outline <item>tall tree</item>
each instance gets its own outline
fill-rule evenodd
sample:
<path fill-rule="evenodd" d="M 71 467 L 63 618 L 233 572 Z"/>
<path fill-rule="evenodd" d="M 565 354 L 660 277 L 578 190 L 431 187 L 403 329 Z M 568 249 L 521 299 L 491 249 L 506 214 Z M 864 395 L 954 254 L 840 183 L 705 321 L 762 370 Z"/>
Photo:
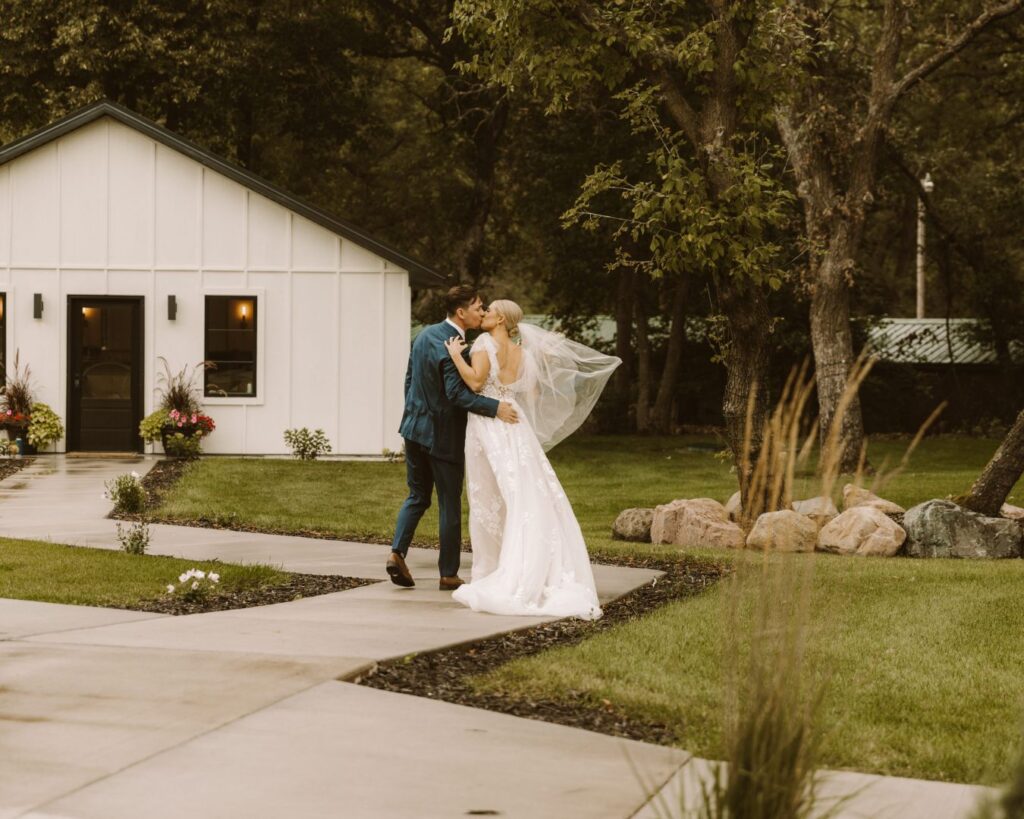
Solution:
<path fill-rule="evenodd" d="M 570 107 L 581 93 L 600 86 L 614 91 L 635 134 L 646 140 L 646 154 L 635 171 L 620 157 L 596 169 L 585 183 L 575 206 L 567 214 L 567 221 L 593 228 L 610 219 L 619 224 L 618 262 L 657 277 L 680 281 L 694 270 L 710 276 L 729 329 L 724 352 L 728 376 L 723 406 L 730 445 L 740 466 L 749 401 L 753 393 L 754 457 L 766 411 L 769 317 L 765 289 L 782 285 L 772 233 L 785 219 L 788 196 L 778 183 L 778 170 L 760 135 L 765 110 L 756 103 L 772 80 L 755 54 L 763 53 L 769 32 L 762 24 L 771 3 L 716 0 L 685 6 L 649 0 L 630 4 L 562 3 L 552 0 L 461 0 L 455 7 L 455 23 L 479 52 L 470 68 L 513 88 L 530 87 L 555 111 Z M 642 242 L 646 254 L 638 259 L 629 247 Z M 741 490 L 747 492 L 747 472 L 740 469 Z"/>
<path fill-rule="evenodd" d="M 975 482 L 961 505 L 987 516 L 998 517 L 1003 504 L 1024 472 L 1024 410 L 1022 410 L 994 455 Z"/>
<path fill-rule="evenodd" d="M 803 206 L 809 270 L 811 334 L 815 363 L 822 441 L 832 426 L 854 358 L 850 318 L 850 287 L 876 185 L 879 159 L 898 104 L 919 84 L 959 54 L 988 29 L 1021 10 L 1024 0 L 1012 0 L 991 4 L 965 18 L 963 13 L 922 20 L 923 9 L 913 18 L 911 2 L 884 0 L 879 22 L 875 10 L 857 8 L 846 14 L 838 6 L 813 0 L 790 0 L 785 7 L 799 25 L 788 30 L 797 35 L 784 46 L 795 55 L 800 70 L 789 73 L 789 93 L 778 103 L 774 116 L 797 180 L 797 191 Z M 865 437 L 859 401 L 853 400 L 841 420 L 842 472 L 855 470 Z"/>

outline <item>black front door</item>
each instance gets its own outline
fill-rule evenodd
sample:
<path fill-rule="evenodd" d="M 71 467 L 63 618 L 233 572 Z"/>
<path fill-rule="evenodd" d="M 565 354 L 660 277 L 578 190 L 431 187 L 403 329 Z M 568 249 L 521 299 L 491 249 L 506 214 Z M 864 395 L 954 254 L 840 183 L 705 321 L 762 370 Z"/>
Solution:
<path fill-rule="evenodd" d="M 68 449 L 80 451 L 141 451 L 142 444 L 138 431 L 142 408 L 142 299 L 131 297 L 88 297 L 70 296 L 69 301 L 68 390 Z"/>

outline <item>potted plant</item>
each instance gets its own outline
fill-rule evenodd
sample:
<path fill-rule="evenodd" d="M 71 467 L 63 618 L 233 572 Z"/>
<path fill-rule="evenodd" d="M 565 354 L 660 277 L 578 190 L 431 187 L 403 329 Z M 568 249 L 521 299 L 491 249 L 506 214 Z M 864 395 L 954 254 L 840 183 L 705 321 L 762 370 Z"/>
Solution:
<path fill-rule="evenodd" d="M 215 423 L 211 417 L 201 412 L 201 393 L 196 381 L 196 375 L 209 364 L 203 361 L 192 367 L 187 365 L 177 372 L 172 372 L 166 360 L 161 356 L 164 372 L 158 376 L 159 407 L 140 423 L 140 437 L 149 442 L 160 441 L 166 454 L 175 457 L 198 457 L 201 447 L 201 439 L 214 431 Z"/>
<path fill-rule="evenodd" d="M 27 442 L 30 447 L 36 449 L 43 448 L 60 439 L 64 436 L 64 428 L 60 417 L 46 403 L 38 402 L 33 404 L 27 431 Z"/>
<path fill-rule="evenodd" d="M 6 429 L 9 440 L 14 441 L 21 439 L 22 443 L 18 450 L 29 455 L 31 446 L 28 440 L 28 431 L 33 406 L 31 382 L 31 371 L 29 366 L 21 367 L 19 350 L 15 352 L 13 373 L 9 374 L 6 383 L 0 391 L 0 423 Z"/>

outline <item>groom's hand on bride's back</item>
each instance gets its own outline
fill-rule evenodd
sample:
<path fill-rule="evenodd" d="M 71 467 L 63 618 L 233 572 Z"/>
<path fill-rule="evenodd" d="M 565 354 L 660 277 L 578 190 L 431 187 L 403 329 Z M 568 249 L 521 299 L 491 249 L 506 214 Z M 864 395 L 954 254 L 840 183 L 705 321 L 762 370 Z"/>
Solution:
<path fill-rule="evenodd" d="M 508 402 L 502 401 L 499 405 L 496 417 L 504 422 L 511 424 L 518 423 L 518 414 L 512 405 Z"/>

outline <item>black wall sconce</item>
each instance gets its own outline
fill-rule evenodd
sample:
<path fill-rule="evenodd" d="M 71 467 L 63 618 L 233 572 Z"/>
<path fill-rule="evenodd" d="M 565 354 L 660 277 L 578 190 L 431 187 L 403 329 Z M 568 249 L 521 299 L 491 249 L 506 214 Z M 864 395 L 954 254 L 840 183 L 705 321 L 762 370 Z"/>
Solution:
<path fill-rule="evenodd" d="M 175 321 L 176 319 L 177 308 L 176 295 L 168 295 L 167 300 L 167 315 L 169 321 Z"/>
<path fill-rule="evenodd" d="M 35 293 L 33 296 L 33 315 L 34 319 L 41 319 L 43 312 L 43 298 L 41 293 Z"/>

